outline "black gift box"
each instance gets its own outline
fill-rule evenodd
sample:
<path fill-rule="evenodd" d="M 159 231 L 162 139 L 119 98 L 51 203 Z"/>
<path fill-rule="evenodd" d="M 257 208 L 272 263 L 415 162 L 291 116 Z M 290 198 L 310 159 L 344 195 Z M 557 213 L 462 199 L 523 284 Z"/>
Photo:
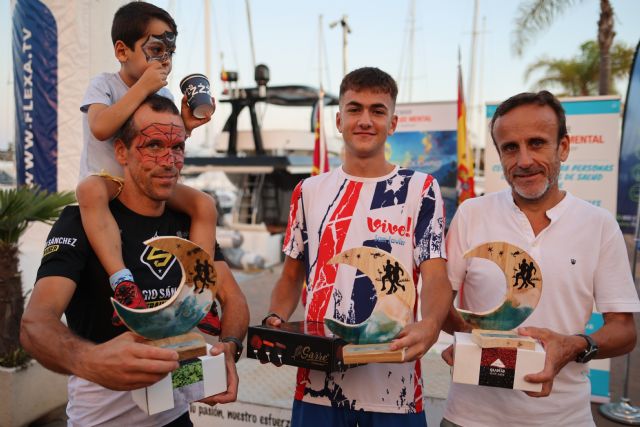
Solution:
<path fill-rule="evenodd" d="M 283 364 L 331 372 L 343 370 L 342 357 L 342 347 L 347 343 L 330 332 L 323 323 L 299 321 L 300 322 L 286 322 L 277 327 L 262 325 L 249 327 L 247 342 L 247 357 L 257 359 L 263 362 L 269 362 L 279 366 Z"/>

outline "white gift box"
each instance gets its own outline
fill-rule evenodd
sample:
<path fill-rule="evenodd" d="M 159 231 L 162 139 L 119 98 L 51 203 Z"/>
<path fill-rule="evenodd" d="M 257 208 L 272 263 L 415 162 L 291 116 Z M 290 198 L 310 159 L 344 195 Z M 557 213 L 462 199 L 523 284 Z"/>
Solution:
<path fill-rule="evenodd" d="M 541 391 L 542 383 L 531 383 L 524 380 L 524 375 L 541 372 L 544 367 L 546 353 L 541 345 L 537 341 L 534 350 L 501 347 L 491 348 L 482 348 L 472 341 L 472 334 L 456 332 L 454 336 L 454 353 L 453 382 L 465 384 L 479 385 L 537 392 Z"/>
<path fill-rule="evenodd" d="M 150 386 L 132 391 L 133 399 L 138 406 L 149 415 L 172 409 L 177 405 L 186 404 L 223 392 L 227 389 L 227 383 L 224 353 L 214 356 L 207 355 L 181 362 L 181 366 L 158 382 Z"/>

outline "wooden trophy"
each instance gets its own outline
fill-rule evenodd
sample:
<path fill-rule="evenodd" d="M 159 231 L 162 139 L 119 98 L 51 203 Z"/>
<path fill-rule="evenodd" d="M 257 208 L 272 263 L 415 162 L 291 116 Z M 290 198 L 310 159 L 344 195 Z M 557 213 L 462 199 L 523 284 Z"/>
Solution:
<path fill-rule="evenodd" d="M 133 332 L 149 340 L 148 344 L 160 347 L 177 350 L 180 361 L 206 355 L 206 342 L 200 334 L 191 331 L 206 315 L 214 302 L 217 286 L 216 273 L 211 255 L 190 241 L 173 236 L 151 238 L 144 243 L 157 249 L 165 251 L 175 256 L 182 270 L 182 279 L 176 292 L 163 304 L 152 308 L 140 309 L 131 309 L 112 298 L 112 304 L 125 325 Z"/>
<path fill-rule="evenodd" d="M 465 310 L 457 309 L 461 316 L 475 329 L 486 330 L 475 333 L 476 339 L 484 345 L 490 345 L 499 342 L 496 331 L 511 331 L 515 329 L 526 320 L 536 307 L 539 301 L 542 291 L 542 276 L 540 268 L 536 261 L 524 250 L 507 242 L 489 242 L 480 245 L 464 254 L 465 258 L 475 257 L 490 260 L 498 266 L 505 276 L 507 289 L 504 302 L 496 308 L 484 312 L 476 313 Z M 521 340 L 515 340 L 512 333 L 502 335 L 503 343 L 510 343 L 503 347 L 520 346 Z"/>
<path fill-rule="evenodd" d="M 391 350 L 390 343 L 407 324 L 413 322 L 413 313 L 416 295 L 416 291 L 411 271 L 406 269 L 402 264 L 388 253 L 377 248 L 359 247 L 344 251 L 331 259 L 328 263 L 335 264 L 339 263 L 351 265 L 361 271 L 369 277 L 375 288 L 377 301 L 370 317 L 360 324 L 348 324 L 332 319 L 324 319 L 325 325 L 335 334 L 348 343 L 342 349 L 342 356 L 344 364 L 354 364 L 378 362 L 403 362 L 405 357 L 405 349 Z"/>

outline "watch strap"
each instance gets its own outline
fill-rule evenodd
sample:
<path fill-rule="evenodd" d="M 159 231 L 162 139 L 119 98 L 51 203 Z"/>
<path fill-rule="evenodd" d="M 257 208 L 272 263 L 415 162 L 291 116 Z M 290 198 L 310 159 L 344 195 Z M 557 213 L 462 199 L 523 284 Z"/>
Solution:
<path fill-rule="evenodd" d="M 581 352 L 577 355 L 575 361 L 579 363 L 587 363 L 596 355 L 598 350 L 598 346 L 595 341 L 591 336 L 584 334 L 575 334 L 575 336 L 579 336 L 585 339 L 587 343 L 587 347 Z"/>
<path fill-rule="evenodd" d="M 231 336 L 227 336 L 225 337 L 220 339 L 220 342 L 226 343 L 227 342 L 231 342 L 235 344 L 236 348 L 235 354 L 234 355 L 234 359 L 236 363 L 239 359 L 241 355 L 243 350 L 243 346 L 242 341 L 241 342 L 238 338 Z"/>

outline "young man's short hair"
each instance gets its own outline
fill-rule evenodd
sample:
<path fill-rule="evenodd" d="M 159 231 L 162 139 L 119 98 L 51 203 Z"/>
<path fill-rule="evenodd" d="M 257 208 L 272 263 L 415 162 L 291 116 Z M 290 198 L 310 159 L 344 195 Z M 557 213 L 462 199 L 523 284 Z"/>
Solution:
<path fill-rule="evenodd" d="M 146 33 L 149 22 L 153 19 L 157 19 L 166 23 L 177 37 L 177 26 L 174 20 L 168 12 L 152 4 L 141 1 L 134 1 L 121 7 L 114 16 L 112 25 L 111 34 L 113 45 L 120 39 L 129 49 L 134 49 L 136 41 L 143 37 Z"/>
<path fill-rule="evenodd" d="M 490 123 L 490 128 L 491 136 L 495 145 L 497 146 L 494 135 L 494 127 L 497 119 L 519 106 L 528 105 L 549 106 L 554 112 L 557 118 L 558 126 L 558 144 L 563 137 L 567 135 L 566 119 L 565 112 L 559 100 L 552 94 L 548 91 L 544 90 L 536 93 L 530 92 L 524 92 L 513 96 L 500 104 L 497 108 Z"/>
<path fill-rule="evenodd" d="M 375 67 L 364 67 L 352 71 L 343 78 L 340 88 L 339 96 L 340 100 L 348 90 L 359 91 L 367 89 L 377 92 L 385 93 L 389 94 L 394 104 L 396 101 L 398 90 L 395 80 L 387 73 Z"/>
<path fill-rule="evenodd" d="M 152 94 L 145 99 L 140 105 L 136 111 L 146 104 L 155 112 L 164 113 L 164 112 L 171 113 L 177 116 L 180 116 L 180 112 L 174 103 L 170 99 L 157 94 Z M 114 139 L 118 139 L 122 140 L 126 147 L 130 149 L 131 143 L 136 136 L 139 130 L 135 127 L 134 119 L 135 111 L 117 132 Z"/>

